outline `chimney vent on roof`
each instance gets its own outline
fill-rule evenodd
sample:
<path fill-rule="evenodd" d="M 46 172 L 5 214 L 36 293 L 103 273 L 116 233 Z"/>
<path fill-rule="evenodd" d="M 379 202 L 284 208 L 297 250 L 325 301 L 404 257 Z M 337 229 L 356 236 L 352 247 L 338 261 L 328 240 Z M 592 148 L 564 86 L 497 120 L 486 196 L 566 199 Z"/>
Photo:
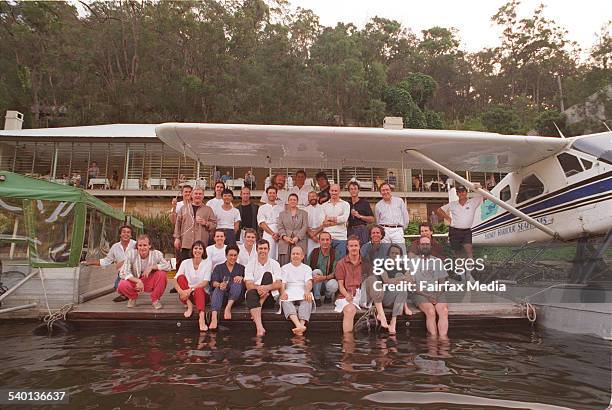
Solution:
<path fill-rule="evenodd" d="M 403 129 L 403 118 L 401 117 L 385 117 L 383 123 L 383 128 L 386 129 Z"/>
<path fill-rule="evenodd" d="M 7 110 L 5 118 L 5 123 L 4 130 L 21 130 L 23 123 L 23 114 L 17 111 L 11 110 Z"/>

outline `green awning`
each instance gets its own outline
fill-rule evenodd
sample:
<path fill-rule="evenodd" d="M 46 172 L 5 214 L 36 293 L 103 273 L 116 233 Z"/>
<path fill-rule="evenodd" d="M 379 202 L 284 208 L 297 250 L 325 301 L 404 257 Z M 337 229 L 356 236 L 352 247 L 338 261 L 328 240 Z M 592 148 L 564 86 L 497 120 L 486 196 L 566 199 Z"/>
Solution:
<path fill-rule="evenodd" d="M 120 220 L 125 220 L 125 214 L 119 210 L 79 188 L 33 178 L 7 171 L 0 171 L 0 198 L 14 198 L 40 200 L 62 201 L 78 203 L 83 203 L 107 215 Z"/>

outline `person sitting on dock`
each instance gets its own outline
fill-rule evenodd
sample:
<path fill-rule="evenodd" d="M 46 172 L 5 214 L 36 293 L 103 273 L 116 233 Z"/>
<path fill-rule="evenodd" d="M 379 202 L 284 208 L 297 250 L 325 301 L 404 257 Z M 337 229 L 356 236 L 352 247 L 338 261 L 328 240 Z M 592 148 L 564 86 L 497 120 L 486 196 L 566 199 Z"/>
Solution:
<path fill-rule="evenodd" d="M 112 245 L 107 255 L 101 259 L 86 260 L 82 263 L 87 266 L 96 266 L 107 267 L 114 263 L 117 272 L 117 276 L 114 283 L 114 289 L 117 290 L 121 278 L 120 275 L 120 271 L 126 257 L 128 251 L 135 249 L 136 241 L 132 239 L 133 231 L 132 227 L 128 225 L 124 225 L 119 228 L 120 241 Z M 115 302 L 121 302 L 129 300 L 123 295 L 119 295 L 112 300 Z"/>
<path fill-rule="evenodd" d="M 335 311 L 343 314 L 343 332 L 348 333 L 353 331 L 354 319 L 357 309 L 361 309 L 358 304 L 361 298 L 361 284 L 363 275 L 362 270 L 366 265 L 362 260 L 360 253 L 360 242 L 358 236 L 350 236 L 347 240 L 347 255 L 337 262 L 334 273 L 338 282 L 339 292 L 335 302 Z"/>
<path fill-rule="evenodd" d="M 281 269 L 279 263 L 269 257 L 270 245 L 267 240 L 263 239 L 257 242 L 258 257 L 245 268 L 246 303 L 257 329 L 257 336 L 262 336 L 266 333 L 262 323 L 261 312 L 263 306 L 274 305 L 275 300 L 278 296 L 281 285 Z"/>
<path fill-rule="evenodd" d="M 163 308 L 160 300 L 166 288 L 167 280 L 167 273 L 171 268 L 170 262 L 164 259 L 162 252 L 158 250 L 152 250 L 150 236 L 143 234 L 138 236 L 136 243 L 136 249 L 128 251 L 123 265 L 120 272 L 121 280 L 118 287 L 118 292 L 129 298 L 127 306 L 131 308 L 135 307 L 139 293 L 144 292 L 149 293 L 153 307 L 157 310 Z"/>
<path fill-rule="evenodd" d="M 360 254 L 364 261 L 370 264 L 374 264 L 374 259 L 382 259 L 386 257 L 390 244 L 382 242 L 385 236 L 385 229 L 379 225 L 375 225 L 370 228 L 369 236 L 371 240 L 360 248 Z"/>
<path fill-rule="evenodd" d="M 211 283 L 213 289 L 211 307 L 212 315 L 209 329 L 214 330 L 218 328 L 218 315 L 225 301 L 227 302 L 224 312 L 223 319 L 228 320 L 232 319 L 231 310 L 234 304 L 238 301 L 242 295 L 244 286 L 243 282 L 245 274 L 245 266 L 237 262 L 239 251 L 238 245 L 229 245 L 225 248 L 226 262 L 215 266 L 212 273 Z"/>
<path fill-rule="evenodd" d="M 239 252 L 238 259 L 238 263 L 246 267 L 251 261 L 257 259 L 257 246 L 256 248 L 257 233 L 255 229 L 250 228 L 246 228 L 244 232 L 244 243 L 238 244 Z"/>
<path fill-rule="evenodd" d="M 226 260 L 226 251 L 227 245 L 225 245 L 225 230 L 217 228 L 215 230 L 213 240 L 214 240 L 213 244 L 208 246 L 206 249 L 206 253 L 211 261 L 213 271 L 216 266 L 225 262 Z"/>
<path fill-rule="evenodd" d="M 191 201 L 188 205 L 184 205 L 177 213 L 175 227 L 173 235 L 175 239 L 174 243 L 175 249 L 180 249 L 181 260 L 188 259 L 191 251 L 191 247 L 195 241 L 199 240 L 206 244 L 209 242 L 210 233 L 216 229 L 217 222 L 216 217 L 212 209 L 208 206 L 203 204 L 203 197 L 204 193 L 202 187 L 194 187 L 191 193 Z"/>
<path fill-rule="evenodd" d="M 223 229 L 225 233 L 225 245 L 236 244 L 241 218 L 239 210 L 233 206 L 232 202 L 233 198 L 233 192 L 227 188 L 223 190 L 222 195 L 223 203 L 215 212 L 217 219 L 217 229 Z"/>
<path fill-rule="evenodd" d="M 442 282 L 447 278 L 447 274 L 443 267 L 440 259 L 436 258 L 431 255 L 431 240 L 427 237 L 422 237 L 419 242 L 419 254 L 422 259 L 421 263 L 412 265 L 417 267 L 414 272 L 414 280 L 416 284 L 416 289 L 412 296 L 413 301 L 417 306 L 426 316 L 426 326 L 430 335 L 446 338 L 448 331 L 448 305 L 443 293 L 439 291 L 428 291 L 427 286 Z"/>
<path fill-rule="evenodd" d="M 314 249 L 311 253 L 308 262 L 313 272 L 313 293 L 315 297 L 317 306 L 321 306 L 326 299 L 332 302 L 334 296 L 338 290 L 338 283 L 334 275 L 334 270 L 336 262 L 336 255 L 335 251 L 331 246 L 332 236 L 327 232 L 320 232 L 318 239 L 319 247 Z"/>
<path fill-rule="evenodd" d="M 427 222 L 422 222 L 419 226 L 420 237 L 428 237 L 431 242 L 431 255 L 438 258 L 444 258 L 445 256 L 444 248 L 433 238 L 433 230 L 431 225 Z M 420 245 L 420 238 L 412 241 L 411 246 L 408 253 L 409 257 L 414 258 L 418 256 L 419 249 Z"/>
<path fill-rule="evenodd" d="M 276 197 L 277 189 L 271 186 L 266 189 L 268 203 L 265 204 L 259 207 L 257 218 L 259 226 L 263 231 L 262 238 L 268 242 L 270 247 L 269 252 L 269 256 L 273 259 L 277 260 L 277 254 L 278 242 L 280 238 L 278 231 L 278 220 L 280 213 L 284 211 L 284 204 L 278 202 Z"/>
<path fill-rule="evenodd" d="M 312 290 L 313 281 L 312 270 L 308 265 L 302 263 L 304 256 L 304 251 L 301 247 L 296 245 L 291 249 L 290 262 L 281 267 L 281 272 L 282 281 L 280 298 L 282 309 L 286 319 L 291 320 L 295 326 L 292 330 L 295 335 L 299 336 L 303 335 L 306 330 L 306 323 L 309 322 L 312 310 L 313 299 Z"/>
<path fill-rule="evenodd" d="M 175 276 L 175 283 L 174 287 L 178 294 L 179 300 L 187 306 L 184 316 L 190 318 L 193 312 L 193 305 L 195 304 L 198 313 L 199 327 L 200 331 L 205 331 L 208 329 L 205 322 L 205 305 L 206 295 L 205 288 L 209 283 L 211 279 L 211 272 L 212 268 L 210 259 L 206 257 L 205 249 L 205 244 L 201 241 L 197 241 L 193 243 L 191 250 L 192 258 L 184 260 L 180 266 Z"/>
<path fill-rule="evenodd" d="M 377 319 L 381 322 L 381 327 L 387 329 L 390 335 L 396 335 L 396 328 L 397 318 L 403 312 L 408 315 L 412 315 L 412 311 L 406 305 L 408 293 L 405 291 L 383 289 L 383 284 L 400 284 L 400 282 L 409 280 L 404 276 L 404 272 L 398 271 L 394 264 L 392 269 L 384 269 L 380 275 L 373 274 L 366 279 L 362 285 L 367 293 L 368 304 L 373 301 L 377 314 Z M 402 257 L 402 248 L 396 244 L 390 244 L 386 258 L 394 260 L 398 257 Z M 384 310 L 385 307 L 392 308 L 391 321 L 387 322 Z"/>

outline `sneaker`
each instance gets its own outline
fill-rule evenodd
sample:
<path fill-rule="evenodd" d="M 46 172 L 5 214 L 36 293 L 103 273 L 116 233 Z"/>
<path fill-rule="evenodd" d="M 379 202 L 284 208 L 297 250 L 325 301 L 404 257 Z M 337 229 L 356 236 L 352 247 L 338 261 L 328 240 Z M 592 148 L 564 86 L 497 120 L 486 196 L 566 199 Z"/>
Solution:
<path fill-rule="evenodd" d="M 128 299 L 127 307 L 130 308 L 135 308 L 136 306 L 136 299 L 130 299 L 129 301 Z"/>
<path fill-rule="evenodd" d="M 129 299 L 125 296 L 120 294 L 121 295 L 119 295 L 113 299 L 113 302 L 117 302 L 115 303 L 127 301 Z"/>
<path fill-rule="evenodd" d="M 152 305 L 154 308 L 154 309 L 158 310 L 162 308 L 163 307 L 162 303 L 158 300 L 154 302 L 153 301 Z"/>
<path fill-rule="evenodd" d="M 178 293 L 176 289 L 174 288 L 170 288 L 172 289 L 168 292 L 171 293 Z"/>

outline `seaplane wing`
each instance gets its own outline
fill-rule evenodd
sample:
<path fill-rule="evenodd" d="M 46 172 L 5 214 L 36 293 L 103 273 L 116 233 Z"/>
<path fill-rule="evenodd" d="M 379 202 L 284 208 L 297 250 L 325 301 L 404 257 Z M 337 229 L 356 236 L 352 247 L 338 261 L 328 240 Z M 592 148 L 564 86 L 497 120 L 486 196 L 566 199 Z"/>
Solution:
<path fill-rule="evenodd" d="M 478 171 L 509 172 L 541 160 L 561 151 L 569 145 L 571 140 L 567 139 L 532 136 L 519 136 L 470 131 L 404 129 L 398 130 L 378 128 L 313 126 L 222 124 L 194 123 L 165 123 L 156 127 L 156 134 L 165 143 L 181 153 L 207 164 L 262 167 L 329 168 L 338 168 L 350 166 L 392 168 L 427 168 L 427 164 L 414 156 L 403 154 L 407 150 L 416 150 L 452 169 Z"/>

